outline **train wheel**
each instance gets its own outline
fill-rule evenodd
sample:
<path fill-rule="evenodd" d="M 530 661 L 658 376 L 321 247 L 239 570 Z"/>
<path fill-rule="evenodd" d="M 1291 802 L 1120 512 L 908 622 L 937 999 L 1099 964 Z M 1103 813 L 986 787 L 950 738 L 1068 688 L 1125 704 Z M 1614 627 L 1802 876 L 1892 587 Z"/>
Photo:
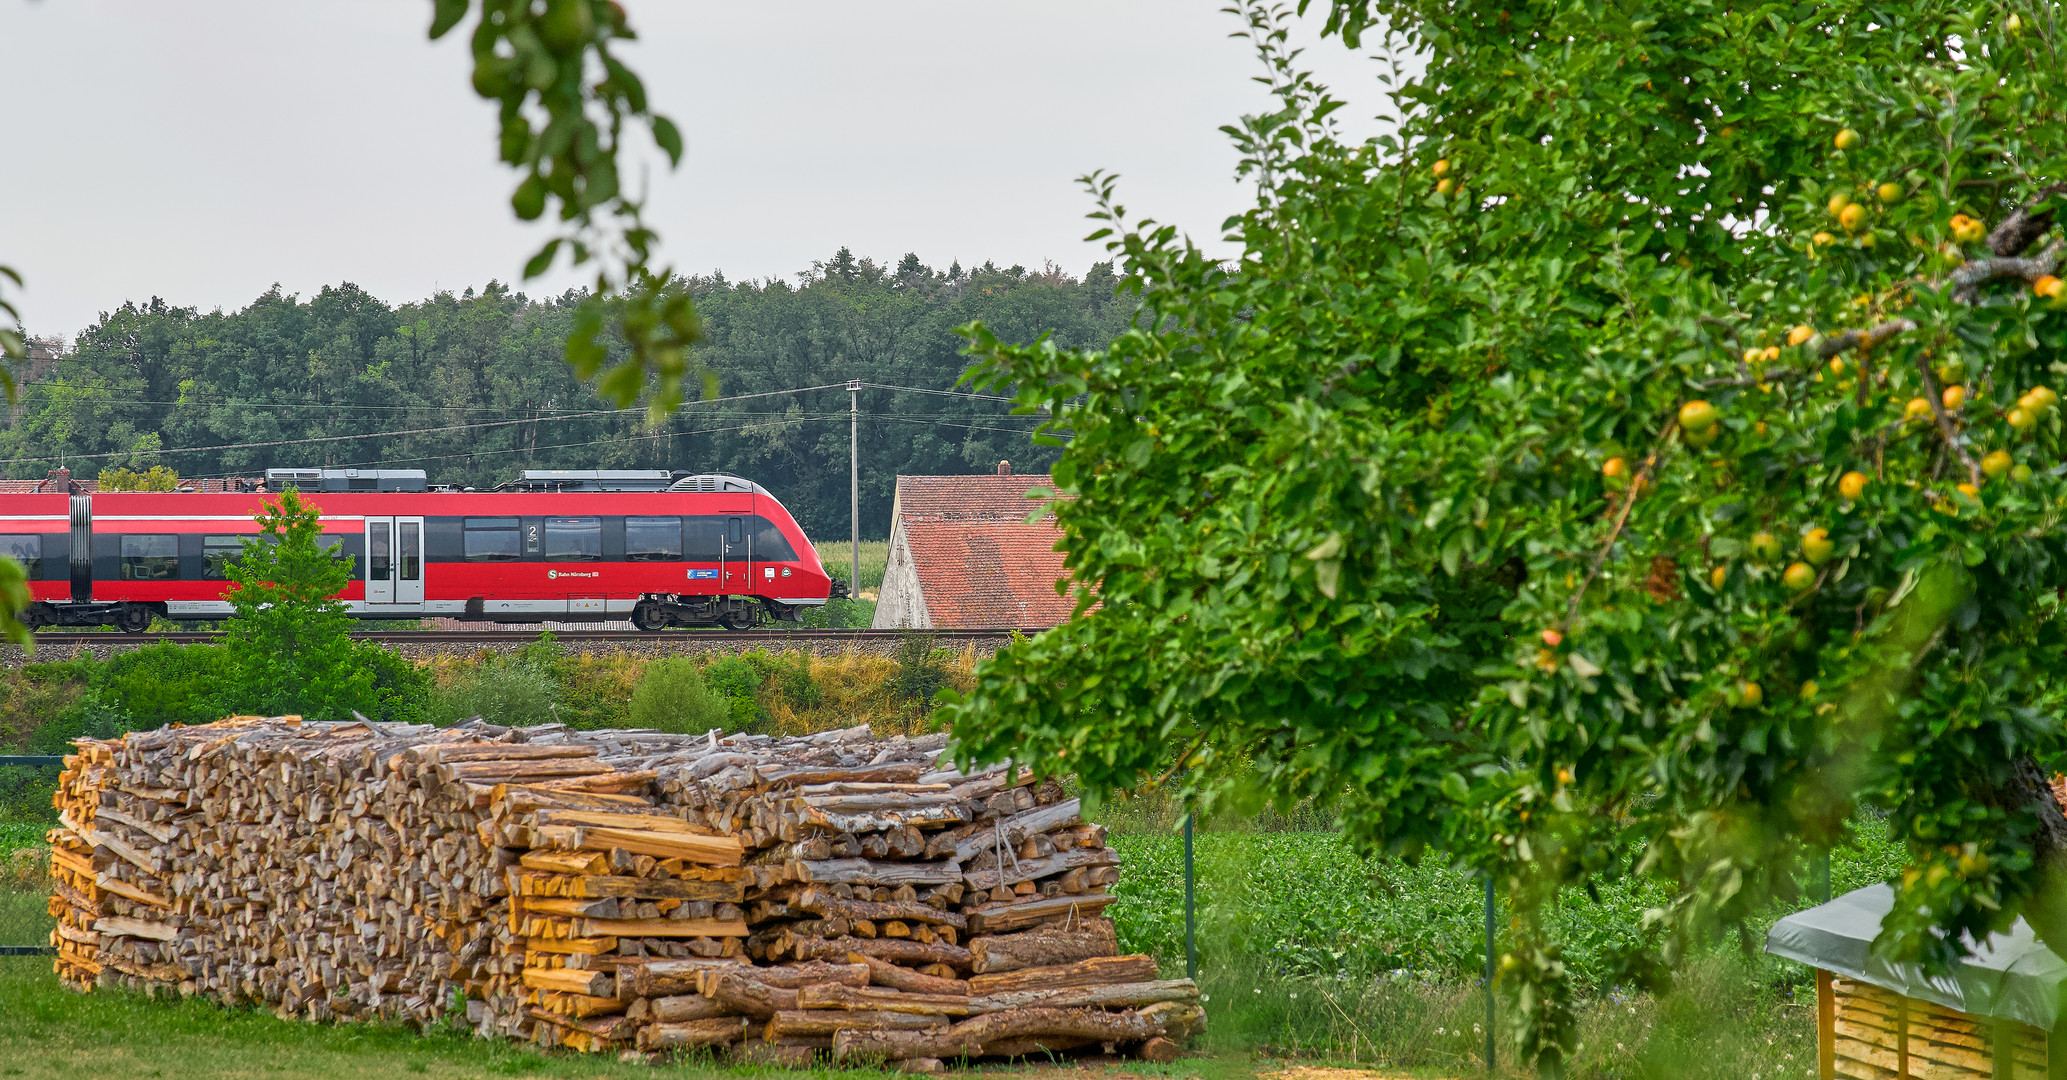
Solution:
<path fill-rule="evenodd" d="M 743 631 L 751 628 L 755 621 L 752 611 L 729 611 L 720 616 L 719 622 L 721 626 L 734 631 Z"/>
<path fill-rule="evenodd" d="M 668 624 L 666 613 L 660 604 L 652 601 L 642 601 L 635 606 L 631 616 L 631 622 L 638 630 L 650 632 L 664 629 Z"/>
<path fill-rule="evenodd" d="M 117 625 L 122 632 L 132 634 L 139 634 L 148 630 L 154 614 L 149 607 L 139 604 L 133 604 L 126 607 L 119 613 Z"/>

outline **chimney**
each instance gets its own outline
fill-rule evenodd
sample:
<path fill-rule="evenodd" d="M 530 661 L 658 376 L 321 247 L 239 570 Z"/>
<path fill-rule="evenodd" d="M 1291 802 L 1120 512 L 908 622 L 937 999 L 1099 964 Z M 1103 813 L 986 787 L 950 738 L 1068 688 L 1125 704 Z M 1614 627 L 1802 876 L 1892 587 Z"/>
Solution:
<path fill-rule="evenodd" d="M 997 470 L 997 475 L 1001 477 L 1008 477 L 1012 475 L 1011 464 L 1008 460 L 1002 460 L 998 463 Z"/>
<path fill-rule="evenodd" d="M 45 484 L 41 485 L 42 489 L 51 492 L 72 493 L 72 475 L 69 469 L 61 467 L 49 471 Z"/>

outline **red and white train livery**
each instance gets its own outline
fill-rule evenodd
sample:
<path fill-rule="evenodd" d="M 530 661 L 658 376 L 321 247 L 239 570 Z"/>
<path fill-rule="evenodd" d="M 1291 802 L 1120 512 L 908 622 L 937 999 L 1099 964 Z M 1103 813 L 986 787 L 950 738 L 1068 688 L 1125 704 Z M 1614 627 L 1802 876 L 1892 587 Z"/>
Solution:
<path fill-rule="evenodd" d="M 26 565 L 33 604 L 23 617 L 34 625 L 111 625 L 141 633 L 155 616 L 192 620 L 229 616 L 227 565 L 241 552 L 242 539 L 260 533 L 253 515 L 280 489 L 292 483 L 320 510 L 324 538 L 352 567 L 352 579 L 339 596 L 359 619 L 406 619 L 433 616 L 502 623 L 628 619 L 642 631 L 677 626 L 750 627 L 764 617 L 794 621 L 799 609 L 841 594 L 791 515 L 762 486 L 735 476 L 641 472 L 535 471 L 494 492 L 431 487 L 420 470 L 271 470 L 262 490 L 215 492 L 0 494 L 0 551 Z"/>

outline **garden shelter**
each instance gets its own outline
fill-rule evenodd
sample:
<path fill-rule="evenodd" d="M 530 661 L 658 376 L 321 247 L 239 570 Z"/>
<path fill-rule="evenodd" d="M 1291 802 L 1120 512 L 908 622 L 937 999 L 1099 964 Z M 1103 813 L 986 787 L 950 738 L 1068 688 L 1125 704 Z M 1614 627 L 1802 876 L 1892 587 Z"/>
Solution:
<path fill-rule="evenodd" d="M 2050 1035 L 2060 1016 L 2067 964 L 2040 942 L 2021 918 L 2008 932 L 1992 935 L 1949 973 L 1931 976 L 1915 965 L 1890 963 L 1874 956 L 1870 947 L 1893 903 L 1892 887 L 1878 883 L 1781 919 L 1768 935 L 1765 951 L 1815 968 L 1819 1078 L 1870 1080 L 2067 1080 L 2067 1052 L 2050 1054 Z"/>

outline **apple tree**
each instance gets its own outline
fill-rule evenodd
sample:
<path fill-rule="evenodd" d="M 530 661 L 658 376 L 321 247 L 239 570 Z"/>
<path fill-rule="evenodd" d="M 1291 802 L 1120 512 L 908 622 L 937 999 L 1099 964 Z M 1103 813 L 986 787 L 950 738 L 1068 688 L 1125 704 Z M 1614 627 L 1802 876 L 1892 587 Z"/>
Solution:
<path fill-rule="evenodd" d="M 1848 841 L 1858 808 L 1878 807 L 1910 856 L 1877 949 L 1888 957 L 1943 966 L 1974 936 L 2026 917 L 2048 941 L 2067 944 L 2067 825 L 2046 781 L 2067 759 L 2060 719 L 2067 676 L 2060 385 L 2067 377 L 2055 202 L 2067 201 L 2067 127 L 2058 4 L 1925 1 L 1675 5 L 1334 0 L 1327 30 L 1393 58 L 1376 90 L 1398 127 L 1367 142 L 1342 139 L 1330 118 L 1345 102 L 1301 73 L 1282 11 L 1255 2 L 1239 10 L 1276 94 L 1276 110 L 1229 127 L 1256 200 L 1225 227 L 1239 257 L 1215 259 L 1167 225 L 1128 216 L 1110 176 L 1089 177 L 1098 223 L 1144 307 L 1135 329 L 1096 352 L 1004 343 L 973 325 L 974 380 L 1051 413 L 1070 583 L 1084 590 L 1078 619 L 1000 653 L 946 713 L 966 757 L 1034 759 L 1104 790 L 1168 781 L 1202 810 L 1311 797 L 1330 801 L 1364 848 L 1450 859 L 1492 875 L 1519 912 L 1500 976 L 1521 1050 L 1555 1072 L 1570 1037 L 1570 988 L 1541 914 L 1559 894 L 1619 873 L 1652 875 L 1669 894 L 1622 965 L 1630 980 L 1659 978 L 1692 947 L 1799 893 L 1807 859 Z"/>

